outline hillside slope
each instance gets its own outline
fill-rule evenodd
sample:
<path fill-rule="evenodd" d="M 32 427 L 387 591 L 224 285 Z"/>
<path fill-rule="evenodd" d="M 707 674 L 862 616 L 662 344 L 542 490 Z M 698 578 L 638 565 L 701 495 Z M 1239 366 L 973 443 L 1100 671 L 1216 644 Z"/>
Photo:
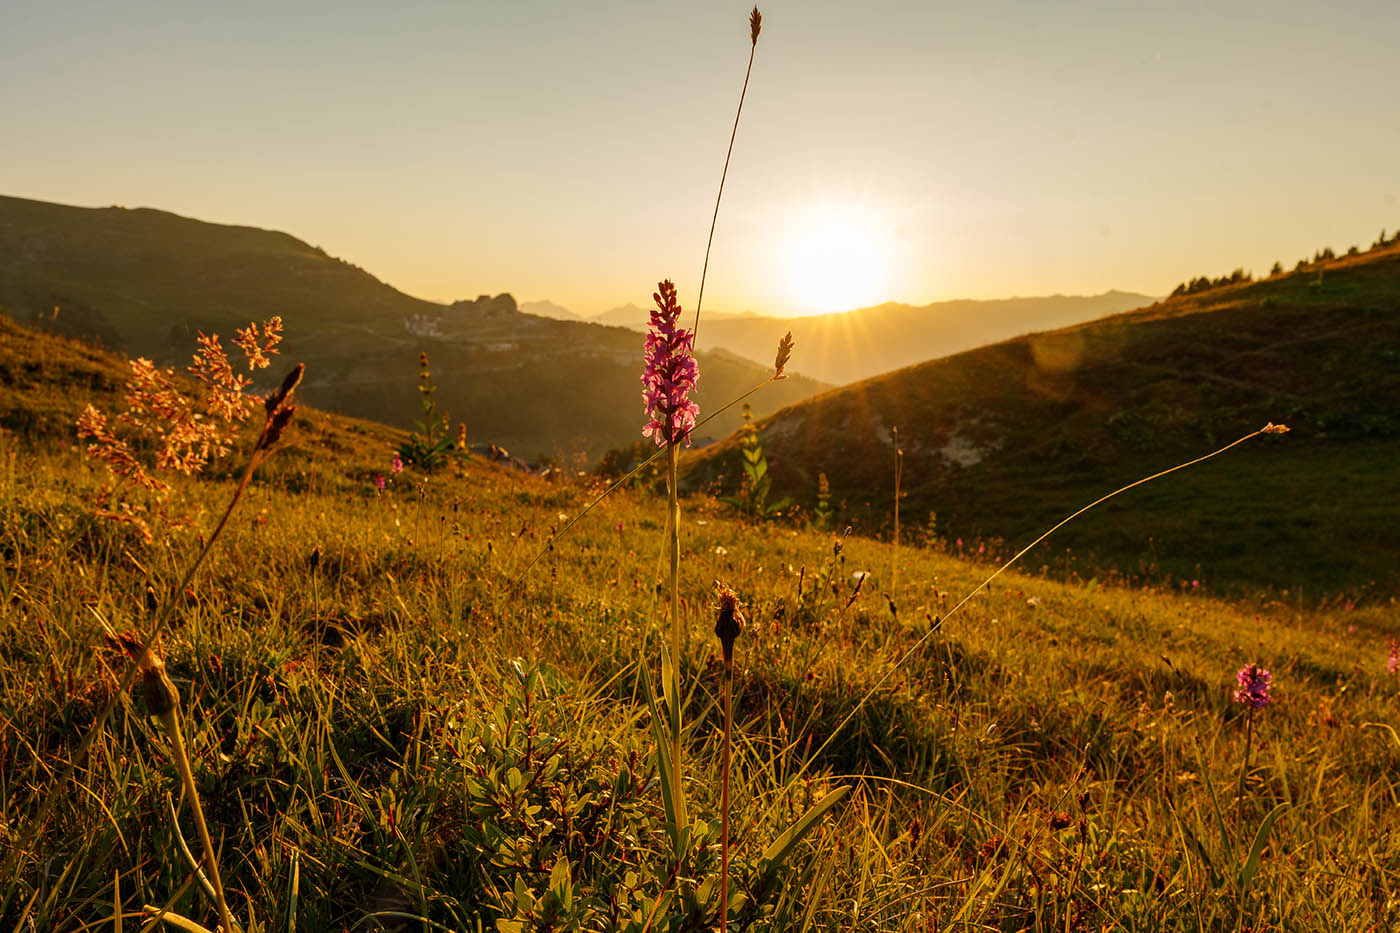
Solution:
<path fill-rule="evenodd" d="M 900 427 L 905 452 L 903 518 L 906 529 L 935 520 L 944 541 L 983 535 L 1023 544 L 1060 518 L 1120 485 L 1210 451 L 1273 420 L 1291 425 L 1290 436 L 1260 438 L 1219 459 L 1125 495 L 1061 532 L 1046 554 L 1090 551 L 1127 572 L 1147 568 L 1232 589 L 1264 588 L 1327 592 L 1396 591 L 1399 572 L 1392 558 L 1400 542 L 1400 274 L 1400 250 L 1394 246 L 1329 264 L 1322 279 L 1309 272 L 1172 299 L 1098 322 L 1010 340 L 844 387 L 759 421 L 775 491 L 811 503 L 822 472 L 849 516 L 868 526 L 885 526 L 892 505 L 893 427 Z M 691 484 L 737 481 L 737 443 L 732 439 L 685 460 Z"/>
<path fill-rule="evenodd" d="M 641 340 L 631 331 L 520 314 L 508 294 L 446 306 L 406 296 L 358 268 L 284 233 L 206 223 L 151 209 L 79 208 L 0 196 L 0 310 L 50 332 L 96 340 L 112 348 L 174 366 L 186 362 L 198 330 L 231 336 L 232 328 L 280 314 L 287 325 L 283 355 L 309 364 L 304 395 L 314 405 L 405 427 L 417 413 L 417 356 L 424 349 L 431 355 L 440 406 L 467 426 L 471 440 L 496 442 L 525 457 L 582 455 L 591 458 L 640 438 Z M 769 374 L 767 367 L 729 355 L 702 354 L 699 399 L 703 409 L 712 408 L 750 388 Z M 799 376 L 755 396 L 755 404 L 767 412 L 826 388 Z M 737 412 L 718 418 L 710 433 L 718 437 L 740 424 Z M 770 341 L 774 348 L 783 332 L 775 329 Z"/>

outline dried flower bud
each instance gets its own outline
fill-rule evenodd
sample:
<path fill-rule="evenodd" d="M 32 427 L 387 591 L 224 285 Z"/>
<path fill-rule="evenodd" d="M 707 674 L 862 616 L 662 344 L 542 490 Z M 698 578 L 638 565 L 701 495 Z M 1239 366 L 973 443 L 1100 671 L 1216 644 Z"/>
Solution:
<path fill-rule="evenodd" d="M 715 634 L 720 639 L 726 672 L 732 668 L 733 650 L 734 642 L 743 630 L 744 620 L 740 602 L 734 591 L 722 582 L 716 581 L 716 590 L 720 601 L 715 626 Z"/>
<path fill-rule="evenodd" d="M 776 380 L 785 378 L 784 369 L 790 358 L 794 343 L 790 330 L 779 342 L 775 363 L 775 373 L 773 378 Z"/>
<path fill-rule="evenodd" d="M 1291 430 L 1287 425 L 1277 424 L 1270 422 L 1261 431 L 1261 433 L 1268 434 L 1282 434 L 1287 433 Z"/>
<path fill-rule="evenodd" d="M 167 715 L 178 705 L 179 699 L 178 692 L 167 674 L 163 660 L 152 651 L 146 653 L 141 668 L 141 686 L 148 710 L 151 715 L 162 717 Z"/>
<path fill-rule="evenodd" d="M 755 45 L 761 31 L 762 19 L 761 14 L 755 4 L 749 18 L 751 37 L 751 45 Z"/>

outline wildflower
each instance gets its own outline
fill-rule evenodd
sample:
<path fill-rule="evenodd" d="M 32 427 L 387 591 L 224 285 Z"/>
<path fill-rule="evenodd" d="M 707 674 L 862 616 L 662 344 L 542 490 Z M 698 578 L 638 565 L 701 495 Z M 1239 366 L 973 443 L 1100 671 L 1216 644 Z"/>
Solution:
<path fill-rule="evenodd" d="M 658 446 L 676 443 L 683 439 L 690 445 L 690 432 L 695 424 L 699 409 L 688 397 L 698 378 L 698 366 L 694 358 L 693 332 L 677 326 L 681 312 L 674 284 L 666 279 L 653 296 L 657 307 L 651 311 L 650 326 L 644 346 L 645 368 L 642 376 L 644 407 L 649 420 L 642 433 L 654 439 Z"/>
<path fill-rule="evenodd" d="M 1237 702 L 1247 705 L 1253 710 L 1260 709 L 1270 702 L 1269 690 L 1272 679 L 1271 673 L 1252 662 L 1237 672 L 1237 682 L 1240 689 L 1233 692 L 1233 699 Z"/>
<path fill-rule="evenodd" d="M 398 454 L 395 454 L 391 461 L 391 472 L 396 475 L 402 472 L 403 468 L 403 462 L 401 458 Z"/>
<path fill-rule="evenodd" d="M 1389 673 L 1394 674 L 1400 671 L 1400 643 L 1396 639 L 1392 638 L 1390 642 L 1390 650 L 1386 668 Z"/>
<path fill-rule="evenodd" d="M 385 489 L 386 484 L 384 476 L 380 474 L 375 474 L 373 478 L 373 482 L 376 489 L 381 491 Z"/>

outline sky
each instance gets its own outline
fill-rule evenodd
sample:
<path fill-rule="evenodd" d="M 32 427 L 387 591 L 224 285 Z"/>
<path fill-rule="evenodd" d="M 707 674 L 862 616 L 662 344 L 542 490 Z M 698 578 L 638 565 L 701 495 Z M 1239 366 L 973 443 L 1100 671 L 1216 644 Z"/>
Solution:
<path fill-rule="evenodd" d="M 1292 263 L 1326 245 L 1341 250 L 1400 227 L 1400 0 L 1345 3 L 1257 2 L 785 2 L 767 3 L 710 259 L 705 306 L 720 311 L 811 313 L 877 303 L 1129 290 L 1161 296 L 1185 278 Z M 584 315 L 648 300 L 659 278 L 674 278 L 689 308 L 698 284 L 718 184 L 750 49 L 744 2 L 238 2 L 6 2 L 0 34 L 0 194 L 88 206 L 156 207 L 204 220 L 285 230 L 415 296 L 444 301 L 509 291 L 521 301 L 551 300 Z"/>

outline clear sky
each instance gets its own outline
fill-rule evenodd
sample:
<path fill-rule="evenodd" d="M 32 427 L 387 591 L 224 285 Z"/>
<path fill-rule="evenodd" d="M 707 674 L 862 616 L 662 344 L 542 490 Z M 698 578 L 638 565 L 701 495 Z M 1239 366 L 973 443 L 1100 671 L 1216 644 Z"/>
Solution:
<path fill-rule="evenodd" d="M 777 0 L 763 4 L 764 24 L 718 227 L 705 303 L 717 311 L 808 312 L 878 302 L 1133 290 L 1162 295 L 1186 277 L 1293 262 L 1320 247 L 1365 246 L 1400 220 L 1400 0 L 1361 2 L 829 2 Z M 516 2 L 159 3 L 6 0 L 0 24 L 0 193 L 80 205 L 153 206 L 206 220 L 282 229 L 359 265 L 409 294 L 444 300 L 503 291 L 593 314 L 627 302 L 646 304 L 658 278 L 673 277 L 690 307 L 749 46 L 745 2 Z"/>

